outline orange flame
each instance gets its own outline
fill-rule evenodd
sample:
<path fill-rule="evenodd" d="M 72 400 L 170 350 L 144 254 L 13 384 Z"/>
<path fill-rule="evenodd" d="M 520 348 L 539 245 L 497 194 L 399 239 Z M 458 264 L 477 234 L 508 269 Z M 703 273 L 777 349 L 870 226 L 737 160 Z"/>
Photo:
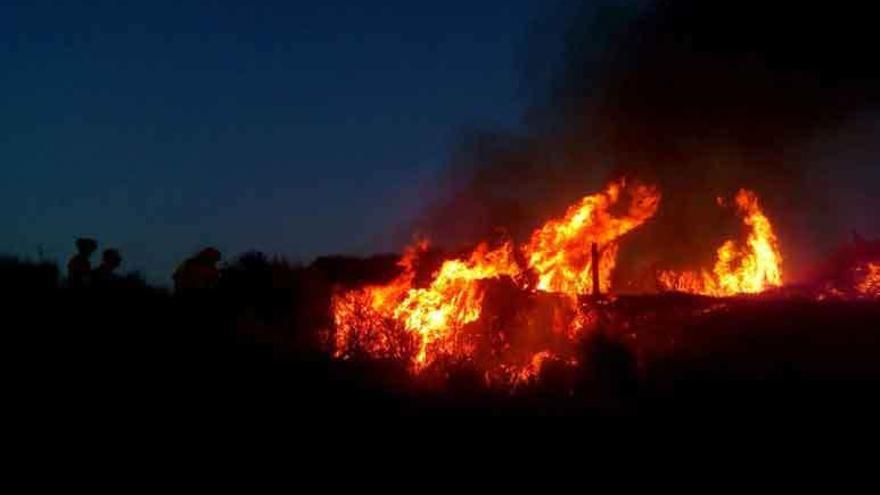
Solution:
<path fill-rule="evenodd" d="M 739 213 L 743 218 L 743 222 L 750 230 L 745 245 L 741 246 L 732 240 L 725 241 L 717 251 L 716 261 L 712 271 L 686 272 L 664 271 L 659 274 L 658 281 L 662 289 L 720 297 L 725 296 L 760 293 L 772 287 L 782 286 L 781 254 L 771 222 L 761 209 L 755 192 L 741 188 L 734 199 Z"/>
<path fill-rule="evenodd" d="M 419 255 L 428 249 L 427 241 L 419 241 L 406 249 L 402 258 L 397 264 L 402 270 L 401 274 L 386 285 L 373 285 L 332 295 L 331 304 L 335 329 L 334 355 L 339 358 L 347 358 L 359 353 L 377 357 L 405 358 L 409 353 L 409 346 L 389 317 L 411 288 L 415 275 L 415 264 Z"/>
<path fill-rule="evenodd" d="M 480 317 L 484 292 L 478 281 L 504 276 L 515 277 L 521 272 L 513 259 L 513 251 L 509 242 L 490 252 L 487 244 L 483 243 L 476 248 L 468 260 L 448 260 L 443 263 L 429 287 L 409 290 L 404 299 L 394 310 L 393 315 L 395 319 L 402 322 L 406 330 L 419 336 L 420 345 L 415 360 L 420 367 L 429 362 L 428 351 L 431 346 L 449 347 L 455 340 L 448 337 L 466 324 L 475 321 Z"/>
<path fill-rule="evenodd" d="M 427 288 L 413 288 L 416 257 L 427 249 L 427 242 L 409 248 L 399 264 L 404 271 L 388 284 L 369 286 L 334 295 L 331 304 L 336 330 L 335 355 L 343 359 L 359 353 L 374 357 L 407 358 L 411 355 L 417 370 L 426 367 L 440 354 L 466 356 L 467 352 L 458 342 L 457 335 L 463 326 L 480 318 L 484 290 L 479 281 L 505 276 L 516 277 L 521 272 L 513 257 L 513 249 L 509 242 L 491 251 L 486 243 L 480 244 L 467 259 L 445 260 Z"/>
<path fill-rule="evenodd" d="M 588 293 L 592 288 L 591 273 L 592 268 L 591 245 L 595 242 L 600 249 L 599 271 L 600 289 L 604 292 L 610 290 L 612 272 L 615 266 L 618 246 L 617 241 L 623 235 L 642 224 L 656 213 L 661 195 L 653 186 L 637 185 L 629 189 L 630 201 L 628 211 L 619 217 L 611 213 L 611 208 L 617 204 L 626 187 L 624 180 L 610 184 L 604 192 L 584 197 L 580 202 L 570 207 L 563 217 L 546 223 L 532 234 L 530 242 L 522 248 L 529 266 L 538 276 L 537 290 L 575 295 Z"/>
<path fill-rule="evenodd" d="M 856 285 L 856 289 L 861 295 L 876 297 L 880 297 L 880 263 L 869 262 L 865 264 L 863 269 L 864 275 L 861 281 Z"/>
<path fill-rule="evenodd" d="M 359 355 L 409 360 L 416 373 L 443 357 L 470 359 L 474 352 L 474 343 L 465 337 L 463 329 L 481 318 L 486 287 L 484 281 L 508 276 L 520 289 L 562 293 L 572 296 L 589 292 L 591 265 L 590 246 L 593 241 L 601 246 L 600 273 L 603 290 L 608 290 L 620 237 L 643 223 L 655 213 L 660 195 L 654 187 L 638 185 L 628 189 L 622 180 L 612 184 L 603 192 L 586 197 L 568 210 L 563 218 L 549 222 L 534 232 L 529 243 L 520 249 L 529 264 L 525 271 L 517 261 L 517 251 L 509 241 L 492 250 L 487 243 L 480 243 L 467 258 L 445 260 L 426 287 L 415 287 L 415 265 L 419 256 L 427 247 L 425 243 L 409 248 L 400 262 L 402 273 L 388 284 L 370 286 L 335 294 L 332 300 L 332 310 L 335 327 L 335 356 L 344 359 Z M 515 382 L 521 382 L 537 374 L 541 365 L 551 354 L 547 349 L 533 349 L 523 363 L 501 363 L 495 373 Z M 569 304 L 574 308 L 567 320 L 559 322 L 558 334 L 571 339 L 593 320 L 581 312 L 572 298 Z M 628 209 L 619 215 L 610 211 L 624 193 L 630 197 Z M 523 274 L 530 269 L 536 276 L 537 282 L 533 288 Z"/>

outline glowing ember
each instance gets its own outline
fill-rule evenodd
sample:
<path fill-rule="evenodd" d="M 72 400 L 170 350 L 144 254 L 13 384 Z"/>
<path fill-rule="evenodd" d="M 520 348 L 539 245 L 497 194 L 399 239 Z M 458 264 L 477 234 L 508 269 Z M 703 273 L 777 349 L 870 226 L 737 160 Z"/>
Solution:
<path fill-rule="evenodd" d="M 505 372 L 502 382 L 507 384 L 514 388 L 536 382 L 545 363 L 550 360 L 556 358 L 550 351 L 542 351 L 534 354 L 529 363 L 518 367 L 513 366 L 509 367 L 501 367 Z M 568 359 L 563 361 L 556 360 L 559 363 L 570 367 L 577 366 L 578 362 L 574 359 Z M 492 382 L 492 376 L 487 374 L 487 381 Z"/>
<path fill-rule="evenodd" d="M 716 263 L 711 273 L 704 269 L 700 272 L 684 272 L 664 271 L 659 274 L 658 281 L 662 289 L 714 296 L 724 296 L 759 293 L 773 287 L 782 286 L 781 255 L 771 222 L 762 211 L 755 193 L 742 188 L 736 196 L 735 200 L 738 211 L 749 231 L 745 245 L 740 245 L 732 240 L 725 241 L 717 252 Z"/>

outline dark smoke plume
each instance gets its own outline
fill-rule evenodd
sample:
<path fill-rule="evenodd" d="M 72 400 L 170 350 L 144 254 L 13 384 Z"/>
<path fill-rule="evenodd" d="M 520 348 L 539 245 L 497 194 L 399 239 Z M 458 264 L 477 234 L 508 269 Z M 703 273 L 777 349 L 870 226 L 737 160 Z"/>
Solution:
<path fill-rule="evenodd" d="M 419 227 L 442 239 L 463 242 L 497 227 L 519 237 L 547 216 L 561 213 L 566 203 L 596 189 L 609 176 L 623 175 L 659 184 L 664 196 L 658 216 L 634 235 L 621 254 L 622 277 L 637 277 L 657 266 L 709 263 L 721 238 L 738 233 L 734 216 L 715 205 L 716 196 L 732 196 L 740 186 L 757 190 L 779 231 L 789 272 L 797 274 L 819 254 L 858 229 L 866 236 L 880 236 L 880 225 L 868 212 L 880 208 L 880 64 L 876 60 L 876 18 L 867 2 L 772 2 L 752 0 L 670 0 L 653 2 L 621 1 L 560 2 L 534 27 L 532 52 L 526 57 L 526 84 L 533 97 L 526 135 L 482 134 L 464 141 L 446 180 L 450 195 L 427 213 Z"/>

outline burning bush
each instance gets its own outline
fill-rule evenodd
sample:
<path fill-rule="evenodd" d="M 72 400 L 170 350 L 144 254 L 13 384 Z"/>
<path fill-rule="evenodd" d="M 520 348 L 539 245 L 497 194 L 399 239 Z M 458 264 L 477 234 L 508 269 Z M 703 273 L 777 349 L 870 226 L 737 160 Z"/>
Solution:
<path fill-rule="evenodd" d="M 583 198 L 560 218 L 549 221 L 534 231 L 528 242 L 518 248 L 509 239 L 492 248 L 488 242 L 480 243 L 468 256 L 445 259 L 426 284 L 416 284 L 416 268 L 428 244 L 421 242 L 409 247 L 399 263 L 401 272 L 392 282 L 337 292 L 332 302 L 335 330 L 335 355 L 343 359 L 365 354 L 373 357 L 409 360 L 414 372 L 421 372 L 449 359 L 474 363 L 488 382 L 521 383 L 537 375 L 543 361 L 552 358 L 572 363 L 571 343 L 596 318 L 578 298 L 592 290 L 596 294 L 609 291 L 620 238 L 652 217 L 659 206 L 660 194 L 654 187 L 620 180 L 611 184 L 606 190 Z"/>
<path fill-rule="evenodd" d="M 868 241 L 855 235 L 853 242 L 838 249 L 831 257 L 816 277 L 820 300 L 828 298 L 880 298 L 880 241 Z"/>
<path fill-rule="evenodd" d="M 675 291 L 714 296 L 727 296 L 746 293 L 753 294 L 762 292 L 771 287 L 782 286 L 781 253 L 771 222 L 761 209 L 755 193 L 742 188 L 735 197 L 736 208 L 745 226 L 749 231 L 745 245 L 739 245 L 735 240 L 726 240 L 717 251 L 716 264 L 711 272 L 704 269 L 699 272 L 689 271 L 684 272 L 664 271 L 659 274 L 659 284 L 663 290 Z M 718 203 L 724 205 L 723 199 L 719 198 Z"/>

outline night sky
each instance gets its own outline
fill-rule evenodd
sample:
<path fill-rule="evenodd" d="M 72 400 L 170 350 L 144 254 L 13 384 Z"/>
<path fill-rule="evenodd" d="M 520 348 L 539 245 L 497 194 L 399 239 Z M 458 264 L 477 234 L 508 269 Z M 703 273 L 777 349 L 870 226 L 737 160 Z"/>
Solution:
<path fill-rule="evenodd" d="M 205 1 L 99 2 L 0 1 L 0 253 L 65 263 L 78 236 L 90 236 L 123 252 L 123 271 L 141 271 L 151 283 L 167 284 L 174 266 L 203 246 L 216 246 L 230 259 L 252 248 L 305 263 L 324 253 L 361 255 L 398 250 L 414 229 L 455 243 L 454 227 L 481 236 L 499 226 L 515 233 L 518 220 L 528 229 L 599 185 L 606 164 L 627 175 L 659 182 L 665 203 L 655 222 L 642 230 L 646 247 L 632 252 L 654 254 L 658 262 L 714 252 L 703 213 L 716 197 L 746 186 L 757 190 L 777 224 L 790 275 L 804 272 L 853 233 L 880 237 L 875 211 L 880 207 L 880 74 L 873 49 L 874 21 L 865 2 L 800 6 L 794 23 L 788 4 L 746 0 L 666 0 L 513 0 L 501 2 L 323 1 Z"/>
<path fill-rule="evenodd" d="M 153 282 L 166 283 L 175 264 L 201 246 L 216 245 L 228 256 L 253 248 L 303 261 L 327 252 L 361 254 L 391 249 L 395 228 L 417 212 L 431 192 L 431 182 L 449 158 L 451 145 L 463 130 L 478 127 L 516 129 L 524 109 L 519 56 L 537 1 L 353 2 L 240 1 L 52 2 L 26 0 L 0 4 L 0 252 L 32 258 L 43 256 L 62 262 L 71 254 L 76 236 L 94 236 L 105 247 L 120 248 L 126 270 L 141 270 Z"/>

